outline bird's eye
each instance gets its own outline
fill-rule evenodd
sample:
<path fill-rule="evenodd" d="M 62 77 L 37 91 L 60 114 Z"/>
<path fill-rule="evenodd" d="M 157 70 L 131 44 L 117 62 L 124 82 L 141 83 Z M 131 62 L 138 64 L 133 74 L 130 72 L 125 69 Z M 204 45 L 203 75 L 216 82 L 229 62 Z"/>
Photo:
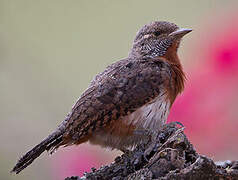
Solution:
<path fill-rule="evenodd" d="M 160 34 L 160 32 L 159 31 L 155 31 L 154 34 L 155 36 L 159 36 Z"/>

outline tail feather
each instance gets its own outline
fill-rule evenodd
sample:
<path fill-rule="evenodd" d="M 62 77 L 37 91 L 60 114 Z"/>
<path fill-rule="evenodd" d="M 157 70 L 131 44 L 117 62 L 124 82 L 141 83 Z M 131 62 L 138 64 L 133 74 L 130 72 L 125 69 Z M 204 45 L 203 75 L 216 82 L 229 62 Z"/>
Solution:
<path fill-rule="evenodd" d="M 38 157 L 45 151 L 50 151 L 50 153 L 51 153 L 61 145 L 63 138 L 62 140 L 63 135 L 62 131 L 56 131 L 50 135 L 40 143 L 33 148 L 33 149 L 29 151 L 22 157 L 20 159 L 12 170 L 11 172 L 13 172 L 17 174 L 21 171 L 28 166 Z"/>

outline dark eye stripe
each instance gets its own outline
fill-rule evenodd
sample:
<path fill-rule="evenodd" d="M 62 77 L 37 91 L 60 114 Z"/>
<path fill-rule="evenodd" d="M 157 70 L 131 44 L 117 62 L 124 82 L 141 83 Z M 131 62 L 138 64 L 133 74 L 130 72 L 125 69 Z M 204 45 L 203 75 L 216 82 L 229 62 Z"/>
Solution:
<path fill-rule="evenodd" d="M 159 36 L 161 33 L 159 31 L 155 31 L 154 34 L 155 36 Z"/>

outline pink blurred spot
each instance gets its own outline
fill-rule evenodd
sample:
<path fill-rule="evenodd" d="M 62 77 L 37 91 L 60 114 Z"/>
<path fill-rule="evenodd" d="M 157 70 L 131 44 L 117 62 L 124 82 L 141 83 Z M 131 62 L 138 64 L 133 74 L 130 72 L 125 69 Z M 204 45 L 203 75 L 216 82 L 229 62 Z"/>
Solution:
<path fill-rule="evenodd" d="M 81 176 L 86 172 L 90 172 L 92 167 L 98 168 L 104 164 L 109 163 L 107 162 L 111 160 L 111 156 L 106 157 L 98 151 L 94 149 L 96 149 L 96 147 L 93 148 L 86 144 L 81 144 L 83 145 L 65 148 L 58 151 L 57 153 L 53 154 L 52 169 L 54 170 L 53 175 L 56 179 L 64 179 L 65 177 L 76 176 Z"/>
<path fill-rule="evenodd" d="M 224 47 L 217 49 L 216 53 L 213 55 L 215 56 L 214 58 L 216 65 L 215 63 L 217 70 L 219 70 L 221 72 L 227 72 L 225 73 L 234 72 L 238 72 L 238 39 L 234 44 L 228 45 L 229 44 L 224 44 Z"/>
<path fill-rule="evenodd" d="M 207 26 L 203 26 L 207 39 L 200 38 L 193 48 L 191 59 L 195 57 L 199 57 L 198 62 L 201 64 L 196 64 L 195 70 L 188 72 L 188 79 L 184 93 L 176 99 L 169 116 L 169 121 L 181 121 L 186 127 L 185 131 L 199 152 L 211 156 L 215 156 L 224 155 L 224 152 L 233 149 L 233 151 L 238 150 L 238 145 L 233 143 L 232 142 L 231 137 L 238 135 L 237 129 L 238 123 L 238 113 L 237 109 L 238 105 L 238 36 L 238 21 L 212 21 L 211 27 Z M 228 14 L 227 18 L 231 19 Z M 238 157 L 237 154 L 232 156 Z M 231 145 L 227 143 L 231 141 Z"/>

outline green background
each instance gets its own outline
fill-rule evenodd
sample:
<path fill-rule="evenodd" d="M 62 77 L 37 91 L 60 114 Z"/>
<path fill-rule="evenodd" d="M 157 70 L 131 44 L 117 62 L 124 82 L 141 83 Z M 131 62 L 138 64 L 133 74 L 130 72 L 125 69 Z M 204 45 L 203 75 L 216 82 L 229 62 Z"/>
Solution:
<path fill-rule="evenodd" d="M 222 11 L 223 8 L 231 8 L 237 5 L 236 1 L 212 0 L 201 0 L 197 1 L 185 0 L 173 1 L 151 0 L 110 0 L 66 0 L 39 1 L 27 0 L 0 0 L 0 119 L 1 123 L 0 130 L 0 179 L 52 179 L 48 162 L 50 158 L 45 154 L 28 169 L 19 175 L 10 175 L 9 172 L 20 155 L 49 134 L 63 119 L 75 101 L 86 88 L 93 77 L 111 63 L 127 56 L 136 32 L 145 24 L 155 20 L 165 20 L 173 22 L 180 26 L 194 29 L 193 36 L 199 35 L 199 25 L 217 11 Z M 183 42 L 179 53 L 185 68 L 189 68 L 192 64 L 183 52 L 188 51 L 189 45 L 193 40 L 192 36 L 187 36 Z"/>

